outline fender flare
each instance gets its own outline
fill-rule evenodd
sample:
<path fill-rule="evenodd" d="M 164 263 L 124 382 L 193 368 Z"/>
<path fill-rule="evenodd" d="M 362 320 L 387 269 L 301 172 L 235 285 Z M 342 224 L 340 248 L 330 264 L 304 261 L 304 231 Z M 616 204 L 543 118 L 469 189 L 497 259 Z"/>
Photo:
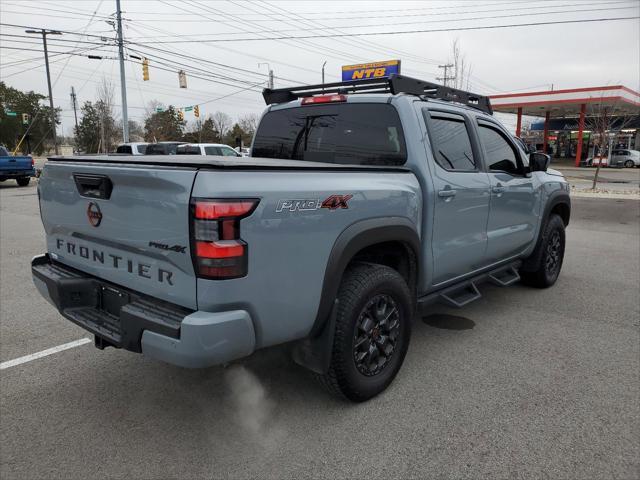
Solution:
<path fill-rule="evenodd" d="M 565 204 L 569 210 L 569 214 L 566 223 L 567 226 L 569 223 L 571 208 L 571 201 L 570 196 L 568 192 L 564 190 L 556 190 L 550 194 L 547 200 L 544 211 L 541 224 L 541 228 L 545 225 L 549 217 L 551 210 L 559 204 Z"/>
<path fill-rule="evenodd" d="M 393 241 L 405 243 L 414 253 L 416 260 L 416 270 L 420 265 L 420 240 L 414 223 L 404 217 L 386 217 L 363 220 L 352 224 L 340 233 L 331 250 L 325 271 L 322 287 L 322 291 L 315 321 L 308 336 L 297 344 L 293 354 L 294 360 L 299 364 L 317 373 L 325 373 L 329 367 L 333 342 L 333 333 L 338 302 L 337 297 L 342 277 L 349 263 L 358 252 L 364 248 L 380 243 Z"/>
<path fill-rule="evenodd" d="M 542 240 L 542 233 L 547 223 L 552 210 L 559 204 L 563 204 L 567 206 L 568 210 L 568 214 L 565 225 L 569 224 L 571 209 L 571 202 L 569 193 L 564 190 L 556 190 L 550 194 L 545 205 L 544 210 L 536 238 L 535 246 L 529 257 L 525 258 L 522 267 L 523 271 L 529 271 L 535 269 L 539 261 L 541 253 L 540 245 Z"/>

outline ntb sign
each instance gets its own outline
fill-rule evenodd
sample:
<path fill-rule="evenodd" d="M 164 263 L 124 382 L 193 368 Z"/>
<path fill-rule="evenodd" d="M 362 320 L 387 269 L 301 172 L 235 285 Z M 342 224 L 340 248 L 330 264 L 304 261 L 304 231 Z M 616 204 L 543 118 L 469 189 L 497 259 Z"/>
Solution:
<path fill-rule="evenodd" d="M 342 81 L 348 81 L 366 79 L 373 79 L 389 77 L 392 74 L 400 74 L 400 60 L 391 60 L 387 61 L 369 63 L 343 66 L 342 69 Z"/>

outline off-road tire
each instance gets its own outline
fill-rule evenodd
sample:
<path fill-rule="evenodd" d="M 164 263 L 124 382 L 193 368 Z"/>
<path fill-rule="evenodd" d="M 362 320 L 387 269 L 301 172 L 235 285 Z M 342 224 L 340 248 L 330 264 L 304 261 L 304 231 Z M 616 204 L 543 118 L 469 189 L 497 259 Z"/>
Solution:
<path fill-rule="evenodd" d="M 30 182 L 30 177 L 21 177 L 16 179 L 18 186 L 23 187 L 28 186 Z"/>
<path fill-rule="evenodd" d="M 540 240 L 533 253 L 525 262 L 520 272 L 521 278 L 524 284 L 538 288 L 546 288 L 552 286 L 556 281 L 559 275 L 563 262 L 566 238 L 565 235 L 565 226 L 563 221 L 559 215 L 551 214 L 548 219 L 542 233 Z"/>
<path fill-rule="evenodd" d="M 348 268 L 343 277 L 338 294 L 338 308 L 336 316 L 333 346 L 329 370 L 325 375 L 317 375 L 321 383 L 331 392 L 355 402 L 365 401 L 384 391 L 394 379 L 402 364 L 409 344 L 413 311 L 411 293 L 403 277 L 394 269 L 382 265 L 363 263 L 356 263 Z M 378 360 L 370 363 L 356 360 L 364 350 L 369 351 L 366 345 L 378 350 Z M 376 326 L 368 330 L 362 328 L 368 317 Z M 368 368 L 370 364 L 377 365 L 382 362 L 382 366 L 377 366 L 374 371 L 366 370 L 366 375 L 362 370 Z M 388 329 L 391 321 L 395 325 L 395 319 L 399 323 L 393 331 Z M 391 347 L 391 352 L 388 356 L 382 353 Z M 369 358 L 376 358 L 374 354 L 369 354 Z M 383 310 L 381 304 L 386 305 Z M 395 335 L 395 342 L 391 341 Z M 398 314 L 393 313 L 394 308 Z"/>

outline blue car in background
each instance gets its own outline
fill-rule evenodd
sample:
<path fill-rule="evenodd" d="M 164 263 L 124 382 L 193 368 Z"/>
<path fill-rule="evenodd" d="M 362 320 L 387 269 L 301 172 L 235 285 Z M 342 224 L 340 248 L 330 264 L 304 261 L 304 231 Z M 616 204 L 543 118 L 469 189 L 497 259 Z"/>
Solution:
<path fill-rule="evenodd" d="M 36 175 L 33 158 L 30 156 L 12 156 L 5 146 L 0 146 L 0 182 L 10 179 L 15 179 L 19 186 L 26 186 L 30 183 L 30 178 Z"/>

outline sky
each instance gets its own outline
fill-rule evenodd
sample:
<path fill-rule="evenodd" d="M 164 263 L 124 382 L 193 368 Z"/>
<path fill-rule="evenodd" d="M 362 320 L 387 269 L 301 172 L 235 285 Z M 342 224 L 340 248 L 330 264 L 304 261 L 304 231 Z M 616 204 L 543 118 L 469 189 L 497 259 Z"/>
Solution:
<path fill-rule="evenodd" d="M 339 81 L 342 65 L 400 58 L 403 74 L 431 81 L 444 74 L 440 66 L 452 59 L 452 43 L 457 39 L 466 64 L 472 68 L 467 87 L 480 95 L 621 84 L 640 91 L 640 0 L 616 1 L 559 0 L 377 1 L 289 1 L 121 0 L 126 59 L 125 64 L 129 118 L 141 122 L 154 102 L 181 107 L 200 105 L 201 116 L 222 110 L 235 119 L 250 113 L 260 114 L 266 108 L 260 92 L 267 83 L 269 69 L 273 69 L 275 87 L 319 82 L 324 61 L 326 81 Z M 73 85 L 79 104 L 96 99 L 96 91 L 103 78 L 113 82 L 117 117 L 121 111 L 119 67 L 114 27 L 116 0 L 0 0 L 0 80 L 15 88 L 47 94 L 47 88 L 41 36 L 25 34 L 27 28 L 61 29 L 63 35 L 48 36 L 54 103 L 62 109 L 62 123 L 57 134 L 71 135 L 74 119 L 70 94 Z M 149 58 L 150 81 L 142 81 L 142 67 L 136 57 Z M 548 24 L 556 22 L 625 17 L 637 18 L 612 21 Z M 178 72 L 182 68 L 187 74 L 187 89 L 179 88 Z M 502 115 L 501 119 L 513 129 L 514 118 Z M 483 27 L 528 24 L 527 26 L 477 29 Z M 193 112 L 185 112 L 185 119 L 193 122 Z M 103 57 L 99 59 L 88 59 L 89 54 Z"/>

